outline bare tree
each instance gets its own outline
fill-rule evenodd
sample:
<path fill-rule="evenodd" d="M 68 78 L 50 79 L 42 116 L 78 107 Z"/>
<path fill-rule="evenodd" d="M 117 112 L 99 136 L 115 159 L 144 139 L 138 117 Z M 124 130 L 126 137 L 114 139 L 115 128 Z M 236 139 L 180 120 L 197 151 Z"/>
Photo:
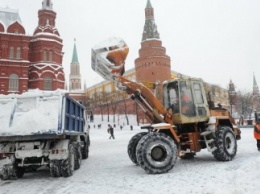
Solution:
<path fill-rule="evenodd" d="M 236 109 L 239 115 L 243 116 L 245 118 L 250 118 L 251 115 L 253 110 L 252 99 L 252 93 L 247 92 L 243 92 L 239 91 L 237 97 L 237 98 L 235 102 Z"/>
<path fill-rule="evenodd" d="M 101 117 L 102 122 L 104 119 L 103 117 L 104 113 L 103 106 L 104 108 L 104 97 L 103 92 L 97 92 L 97 94 L 96 92 L 92 98 L 92 103 L 93 103 L 95 107 L 100 109 Z"/>
<path fill-rule="evenodd" d="M 113 121 L 115 124 L 115 116 L 116 112 L 118 109 L 121 99 L 122 95 L 120 94 L 123 92 L 119 91 L 115 91 L 111 93 L 110 102 L 113 115 Z"/>

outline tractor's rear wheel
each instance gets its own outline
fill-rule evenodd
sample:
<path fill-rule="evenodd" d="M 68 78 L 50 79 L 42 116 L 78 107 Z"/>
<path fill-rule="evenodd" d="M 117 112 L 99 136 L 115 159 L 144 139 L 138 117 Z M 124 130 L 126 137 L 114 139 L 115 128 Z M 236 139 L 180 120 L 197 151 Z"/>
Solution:
<path fill-rule="evenodd" d="M 129 157 L 133 163 L 138 164 L 136 156 L 136 149 L 137 145 L 141 138 L 147 134 L 149 132 L 141 132 L 139 133 L 138 133 L 131 138 L 128 145 L 128 149 L 127 149 Z"/>
<path fill-rule="evenodd" d="M 162 133 L 151 132 L 144 136 L 139 142 L 136 149 L 136 154 L 138 163 L 147 173 L 152 174 L 158 174 L 165 173 L 172 169 L 177 159 L 177 147 L 175 143 L 172 138 Z"/>
<path fill-rule="evenodd" d="M 215 158 L 220 161 L 230 161 L 235 157 L 237 150 L 237 143 L 236 138 L 233 132 L 230 127 L 226 126 L 220 126 L 218 130 L 217 130 L 215 134 L 216 136 L 215 142 L 216 150 L 212 152 Z"/>

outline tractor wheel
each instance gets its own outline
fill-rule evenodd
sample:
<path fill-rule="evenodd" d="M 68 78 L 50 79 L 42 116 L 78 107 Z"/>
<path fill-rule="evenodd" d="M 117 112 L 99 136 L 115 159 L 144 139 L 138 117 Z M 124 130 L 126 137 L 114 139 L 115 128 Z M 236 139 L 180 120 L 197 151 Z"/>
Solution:
<path fill-rule="evenodd" d="M 60 177 L 61 175 L 61 161 L 59 160 L 52 160 L 50 163 L 50 173 L 52 177 Z"/>
<path fill-rule="evenodd" d="M 158 174 L 165 173 L 172 169 L 176 162 L 178 153 L 177 152 L 177 147 L 173 139 L 166 135 L 162 133 L 151 132 L 144 136 L 139 142 L 136 149 L 136 154 L 138 163 L 147 173 L 152 174 Z"/>
<path fill-rule="evenodd" d="M 220 126 L 218 130 L 217 130 L 215 134 L 216 136 L 215 142 L 216 150 L 212 152 L 215 158 L 220 161 L 230 161 L 235 157 L 237 150 L 237 143 L 236 138 L 233 132 L 230 127 L 226 126 Z"/>
<path fill-rule="evenodd" d="M 74 154 L 75 158 L 75 164 L 74 169 L 76 170 L 80 168 L 82 158 L 82 154 L 80 144 L 78 144 L 78 143 L 74 145 L 75 155 Z"/>
<path fill-rule="evenodd" d="M 138 133 L 131 138 L 128 145 L 128 149 L 127 149 L 129 157 L 133 163 L 138 164 L 137 162 L 136 153 L 136 149 L 137 145 L 141 138 L 147 134 L 149 132 L 140 132 L 142 133 Z"/>
<path fill-rule="evenodd" d="M 73 173 L 75 168 L 75 151 L 73 145 L 69 145 L 69 151 L 68 158 L 64 160 L 62 160 L 61 171 L 61 173 L 63 177 L 67 177 L 72 176 Z"/>

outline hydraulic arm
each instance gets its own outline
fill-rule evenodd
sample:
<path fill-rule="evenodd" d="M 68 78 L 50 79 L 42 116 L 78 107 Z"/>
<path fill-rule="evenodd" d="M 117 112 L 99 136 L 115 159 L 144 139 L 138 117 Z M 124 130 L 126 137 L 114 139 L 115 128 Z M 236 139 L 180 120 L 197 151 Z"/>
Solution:
<path fill-rule="evenodd" d="M 138 104 L 145 113 L 148 118 L 154 123 L 160 123 L 164 122 L 172 124 L 172 116 L 164 107 L 152 92 L 151 90 L 141 83 L 136 82 L 129 80 L 122 76 L 124 72 L 125 59 L 126 59 L 129 50 L 124 40 L 114 38 L 109 40 L 98 45 L 92 49 L 92 66 L 93 70 L 101 75 L 104 79 L 109 80 L 115 83 L 119 89 L 125 91 Z"/>

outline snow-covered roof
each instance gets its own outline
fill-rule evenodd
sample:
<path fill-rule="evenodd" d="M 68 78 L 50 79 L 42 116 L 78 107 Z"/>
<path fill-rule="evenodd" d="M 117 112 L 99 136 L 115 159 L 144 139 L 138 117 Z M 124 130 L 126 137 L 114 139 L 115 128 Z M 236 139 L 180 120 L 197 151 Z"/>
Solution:
<path fill-rule="evenodd" d="M 0 8 L 0 22 L 4 24 L 4 26 L 8 27 L 10 25 L 17 21 L 18 23 L 22 24 L 21 18 L 20 18 L 18 10 L 7 8 Z"/>

